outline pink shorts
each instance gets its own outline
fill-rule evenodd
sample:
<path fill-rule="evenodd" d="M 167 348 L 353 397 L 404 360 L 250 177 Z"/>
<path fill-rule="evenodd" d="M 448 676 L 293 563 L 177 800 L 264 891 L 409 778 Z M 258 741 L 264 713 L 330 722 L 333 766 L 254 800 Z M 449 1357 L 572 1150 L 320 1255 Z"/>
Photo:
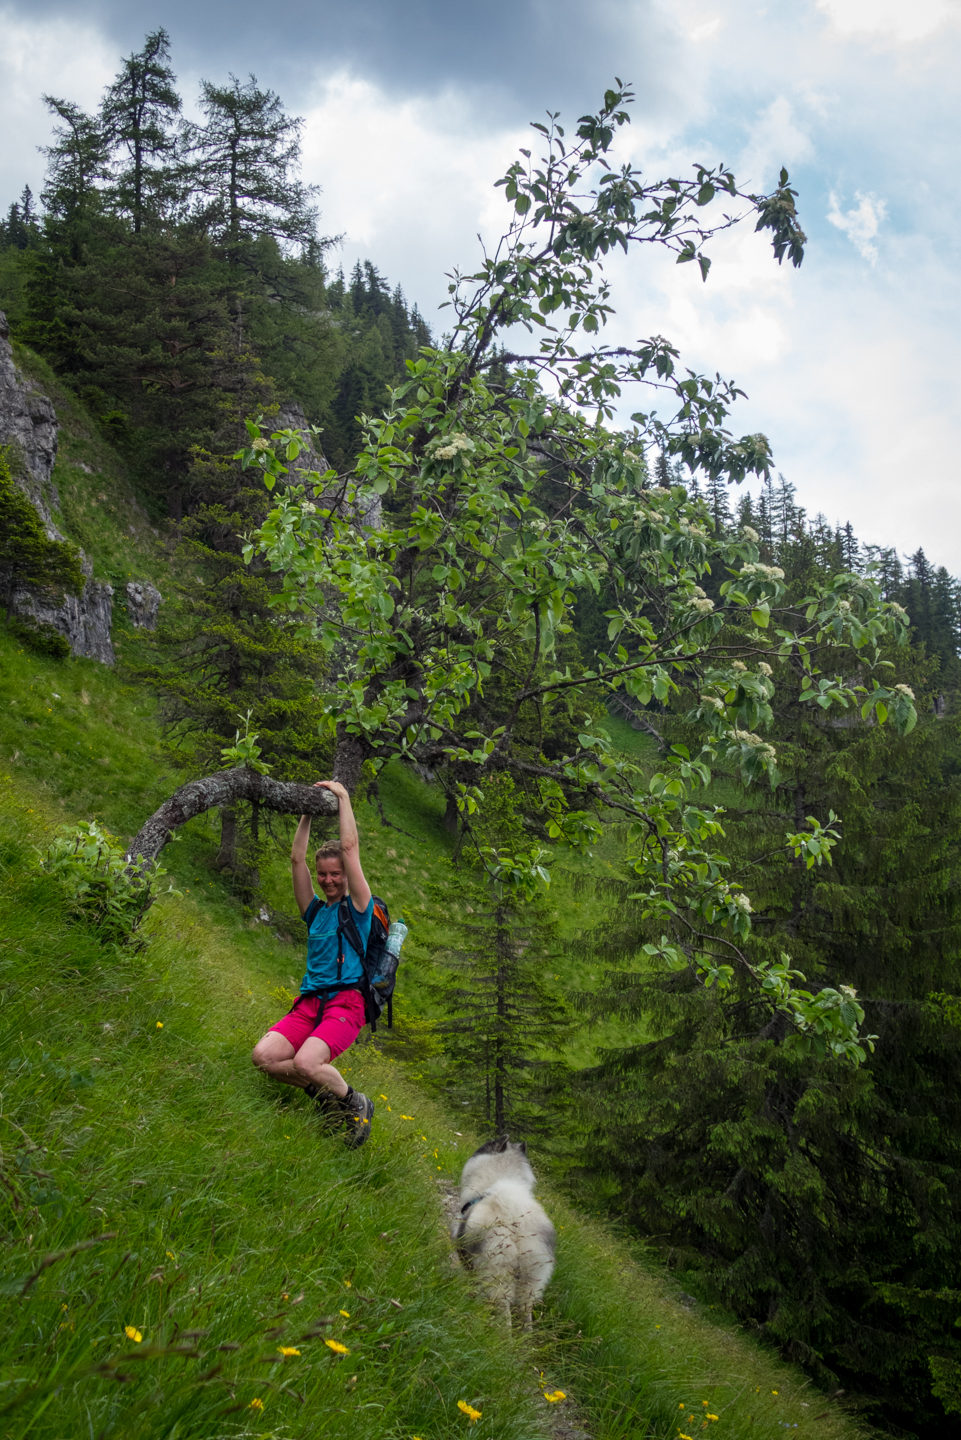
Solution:
<path fill-rule="evenodd" d="M 331 1061 L 348 1049 L 366 1023 L 364 1000 L 358 990 L 344 990 L 330 997 L 326 1003 L 317 995 L 299 997 L 291 1012 L 270 1028 L 290 1041 L 296 1053 L 309 1037 L 319 1038 L 329 1047 Z"/>

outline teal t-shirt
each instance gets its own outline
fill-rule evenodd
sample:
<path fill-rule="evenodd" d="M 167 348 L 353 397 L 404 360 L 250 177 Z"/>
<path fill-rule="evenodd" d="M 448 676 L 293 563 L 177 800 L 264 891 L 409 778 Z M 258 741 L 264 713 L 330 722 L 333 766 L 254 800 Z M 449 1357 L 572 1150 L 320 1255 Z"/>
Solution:
<path fill-rule="evenodd" d="M 346 986 L 357 983 L 363 976 L 362 960 L 351 944 L 347 935 L 343 935 L 343 963 L 339 976 L 337 967 L 338 947 L 338 903 L 328 905 L 315 894 L 302 918 L 308 929 L 307 967 L 301 986 L 301 993 L 333 989 L 339 984 Z M 362 943 L 365 948 L 369 937 L 373 913 L 373 896 L 363 912 L 356 909 L 348 895 L 347 900 Z"/>

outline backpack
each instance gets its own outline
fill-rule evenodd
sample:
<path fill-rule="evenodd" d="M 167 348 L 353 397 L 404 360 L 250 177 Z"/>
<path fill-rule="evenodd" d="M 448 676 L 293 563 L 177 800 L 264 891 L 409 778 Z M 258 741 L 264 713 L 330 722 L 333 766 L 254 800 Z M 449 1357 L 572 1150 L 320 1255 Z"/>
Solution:
<path fill-rule="evenodd" d="M 364 975 L 358 987 L 364 999 L 366 1020 L 373 1034 L 385 1008 L 387 1012 L 387 1028 L 392 1029 L 392 999 L 396 981 L 397 959 L 387 948 L 387 939 L 391 921 L 386 901 L 373 895 L 373 911 L 369 936 L 365 951 L 346 897 L 340 901 L 338 909 L 338 935 L 339 961 L 343 955 L 343 940 L 345 936 L 356 953 L 361 957 Z"/>

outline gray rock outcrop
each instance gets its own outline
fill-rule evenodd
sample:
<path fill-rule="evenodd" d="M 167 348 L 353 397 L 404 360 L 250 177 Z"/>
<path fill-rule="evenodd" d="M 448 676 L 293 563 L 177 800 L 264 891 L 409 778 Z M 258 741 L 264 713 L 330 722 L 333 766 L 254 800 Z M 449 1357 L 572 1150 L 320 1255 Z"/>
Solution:
<path fill-rule="evenodd" d="M 51 539 L 63 542 L 64 537 L 53 523 L 52 512 L 59 508 L 59 498 L 52 477 L 58 446 L 58 424 L 54 404 L 19 372 L 14 361 L 6 315 L 0 310 L 0 444 L 12 444 L 17 462 L 13 467 L 14 480 L 35 506 Z M 110 666 L 116 663 L 111 638 L 113 586 L 93 579 L 92 566 L 81 551 L 83 572 L 87 577 L 81 596 L 65 595 L 61 601 L 50 603 L 31 591 L 19 590 L 14 593 L 12 610 L 17 616 L 50 624 L 68 640 L 73 655 L 95 659 Z"/>
<path fill-rule="evenodd" d="M 65 595 L 61 601 L 49 602 L 32 592 L 20 590 L 14 593 L 13 611 L 16 615 L 51 625 L 68 640 L 73 655 L 93 659 L 112 667 L 116 662 L 111 638 L 113 587 L 108 583 L 92 579 L 92 565 L 84 559 L 82 567 L 87 577 L 81 596 Z"/>
<path fill-rule="evenodd" d="M 133 627 L 151 630 L 156 630 L 159 607 L 162 602 L 162 595 L 150 582 L 131 581 L 126 584 L 127 608 L 128 619 Z"/>
<path fill-rule="evenodd" d="M 15 478 L 36 508 L 49 531 L 53 532 L 52 510 L 59 508 L 59 499 L 52 477 L 58 446 L 58 424 L 55 409 L 48 397 L 27 382 L 16 368 L 9 339 L 9 328 L 5 314 L 0 310 L 0 444 L 13 444 L 22 460 Z M 62 538 L 52 532 L 51 538 Z"/>
<path fill-rule="evenodd" d="M 334 498 L 333 491 L 317 493 L 315 487 L 306 477 L 308 472 L 316 471 L 323 475 L 329 464 L 322 450 L 316 449 L 315 438 L 305 434 L 307 443 L 297 458 L 290 463 L 290 470 L 294 472 L 291 478 L 304 485 L 306 497 L 319 505 L 329 505 Z M 354 508 L 355 517 L 365 529 L 380 529 L 382 522 L 382 498 L 373 491 L 365 491 L 357 496 Z M 306 432 L 309 423 L 299 402 L 287 401 L 280 405 L 276 416 L 271 420 L 272 430 L 291 429 Z"/>

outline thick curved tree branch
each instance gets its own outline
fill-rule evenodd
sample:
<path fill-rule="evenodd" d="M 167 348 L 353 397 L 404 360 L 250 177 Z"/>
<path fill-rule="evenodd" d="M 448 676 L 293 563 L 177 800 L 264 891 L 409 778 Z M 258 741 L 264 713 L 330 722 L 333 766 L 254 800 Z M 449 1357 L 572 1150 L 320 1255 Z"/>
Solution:
<path fill-rule="evenodd" d="M 242 800 L 256 801 L 270 809 L 283 814 L 335 815 L 338 811 L 338 801 L 331 791 L 305 784 L 278 781 L 245 767 L 239 767 L 186 783 L 166 800 L 145 823 L 128 848 L 128 861 L 149 864 L 153 863 L 176 829 L 194 817 L 214 807 Z"/>

